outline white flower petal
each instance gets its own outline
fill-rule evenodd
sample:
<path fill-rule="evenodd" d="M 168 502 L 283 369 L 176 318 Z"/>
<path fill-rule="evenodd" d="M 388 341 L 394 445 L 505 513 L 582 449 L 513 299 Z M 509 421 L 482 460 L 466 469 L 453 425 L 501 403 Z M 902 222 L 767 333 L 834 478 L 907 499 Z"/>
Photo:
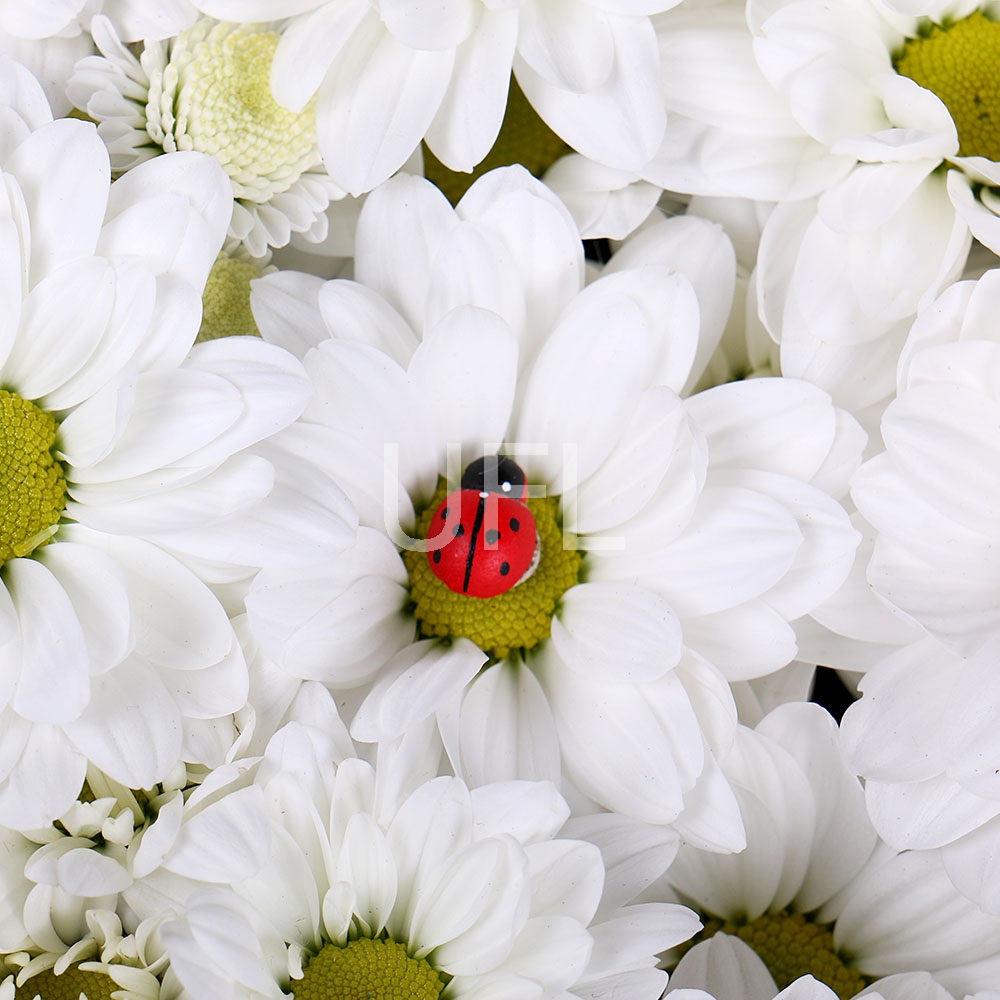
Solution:
<path fill-rule="evenodd" d="M 44 828 L 69 809 L 78 796 L 86 775 L 87 757 L 76 749 L 58 727 L 41 724 L 32 725 L 7 711 L 0 726 L 0 760 L 4 762 L 2 783 L 0 787 L 0 823 L 9 828 L 35 830 Z"/>
<path fill-rule="evenodd" d="M 454 853 L 445 871 L 418 901 L 414 912 L 411 942 L 418 944 L 416 956 L 426 957 L 436 966 L 452 975 L 467 975 L 484 972 L 493 967 L 509 953 L 511 939 L 521 928 L 527 916 L 530 897 L 526 876 L 527 862 L 522 849 L 512 838 L 493 838 L 473 843 L 463 850 Z"/>
<path fill-rule="evenodd" d="M 397 892 L 397 875 L 393 856 L 384 834 L 371 817 L 363 812 L 350 817 L 345 833 L 336 870 L 337 879 L 352 884 L 356 892 L 355 912 L 365 923 L 374 938 L 381 933 L 395 904 Z"/>
<path fill-rule="evenodd" d="M 476 180 L 456 206 L 456 214 L 497 236 L 505 246 L 524 299 L 528 342 L 522 345 L 522 365 L 534 355 L 537 343 L 546 337 L 563 309 L 584 285 L 584 262 L 579 233 L 571 215 L 556 195 L 519 165 L 491 170 Z M 520 334 L 521 325 L 506 317 L 514 330 Z"/>
<path fill-rule="evenodd" d="M 114 670 L 91 679 L 91 700 L 81 716 L 63 727 L 73 745 L 98 767 L 128 788 L 150 788 L 165 777 L 181 756 L 181 722 L 176 705 L 155 673 L 149 666 L 134 658 Z"/>
<path fill-rule="evenodd" d="M 551 129 L 579 152 L 608 166 L 638 171 L 655 153 L 663 137 L 666 118 L 660 92 L 659 54 L 651 21 L 643 18 L 612 18 L 607 21 L 614 46 L 614 66 L 605 81 L 584 93 L 575 93 L 550 84 L 540 76 L 520 57 L 515 59 L 514 70 L 519 84 L 535 110 Z"/>
<path fill-rule="evenodd" d="M 476 22 L 478 10 L 475 0 L 450 0 L 430 2 L 419 0 L 374 0 L 373 6 L 379 11 L 380 18 L 394 38 L 410 48 L 432 50 L 457 47 L 468 37 Z"/>
<path fill-rule="evenodd" d="M 102 546 L 125 570 L 134 617 L 137 651 L 153 662 L 175 669 L 200 669 L 218 662 L 228 654 L 234 643 L 232 628 L 221 604 L 201 581 L 180 563 L 155 546 L 137 539 L 118 539 L 108 536 Z"/>
<path fill-rule="evenodd" d="M 408 372 L 418 391 L 433 406 L 437 440 L 447 445 L 462 443 L 467 451 L 479 455 L 484 443 L 504 441 L 515 392 L 517 373 L 517 343 L 508 325 L 493 313 L 470 306 L 456 308 L 427 333 L 413 356 Z"/>
<path fill-rule="evenodd" d="M 90 673 L 99 673 L 119 663 L 132 648 L 134 643 L 131 609 L 126 578 L 114 560 L 92 546 L 59 540 L 60 544 L 49 544 L 39 554 L 39 560 L 53 575 L 69 598 L 82 627 L 89 656 Z"/>
<path fill-rule="evenodd" d="M 272 90 L 277 101 L 293 112 L 300 112 L 319 87 L 330 67 L 345 45 L 350 44 L 354 32 L 372 8 L 366 0 L 350 0 L 340 3 L 328 3 L 323 0 L 299 0 L 293 5 L 263 1 L 274 10 L 262 18 L 251 17 L 237 2 L 232 5 L 235 11 L 227 20 L 239 22 L 291 18 L 281 36 L 271 69 Z M 213 2 L 230 4 L 231 0 L 208 0 Z M 295 17 L 297 7 L 298 13 L 308 15 Z"/>
<path fill-rule="evenodd" d="M 105 224 L 96 251 L 108 257 L 135 254 L 147 261 L 157 275 L 177 278 L 201 292 L 223 241 L 232 212 L 232 189 L 230 181 L 214 158 L 194 151 L 180 151 L 171 155 L 154 157 L 122 175 L 111 188 Z"/>
<path fill-rule="evenodd" d="M 64 723 L 79 717 L 87 705 L 90 693 L 90 665 L 85 635 L 78 616 L 69 596 L 52 573 L 36 559 L 12 559 L 4 565 L 5 584 L 15 606 L 20 626 L 20 639 L 17 650 L 20 669 L 8 661 L 3 668 L 20 674 L 11 704 L 18 714 L 35 722 Z"/>
<path fill-rule="evenodd" d="M 673 391 L 664 386 L 644 390 L 618 444 L 594 473 L 581 482 L 575 491 L 564 492 L 562 501 L 564 524 L 578 535 L 613 529 L 645 509 L 668 473 L 677 452 L 690 444 L 691 430 L 683 404 Z"/>
<path fill-rule="evenodd" d="M 779 581 L 791 567 L 802 540 L 801 532 L 784 506 L 755 491 L 720 487 L 706 489 L 685 534 L 676 541 L 656 551 L 657 566 L 650 577 L 682 616 L 698 616 L 730 608 L 762 595 Z"/>
<path fill-rule="evenodd" d="M 446 645 L 436 640 L 424 640 L 407 647 L 385 665 L 366 699 L 358 710 L 351 726 L 351 737 L 364 742 L 377 742 L 395 739 L 433 713 L 439 704 L 458 694 L 473 679 L 488 657 L 470 641 L 461 637 Z"/>
<path fill-rule="evenodd" d="M 544 344 L 530 374 L 512 432 L 515 441 L 547 445 L 547 454 L 526 456 L 524 464 L 530 481 L 547 483 L 556 493 L 576 484 L 567 480 L 566 461 L 573 463 L 580 480 L 590 475 L 611 452 L 631 418 L 639 392 L 644 386 L 648 352 L 648 337 L 640 306 L 628 296 L 585 292 L 578 295 Z"/>
<path fill-rule="evenodd" d="M 517 50 L 519 55 L 532 70 L 552 86 L 579 93 L 591 91 L 609 79 L 615 61 L 614 35 L 611 30 L 612 19 L 603 10 L 586 3 L 576 3 L 571 0 L 547 0 L 543 3 L 530 0 L 521 7 Z"/>
<path fill-rule="evenodd" d="M 425 142 L 437 158 L 453 171 L 470 170 L 485 157 L 495 142 L 504 116 L 511 66 L 518 35 L 518 13 L 510 10 L 494 11 L 482 9 L 475 29 L 456 52 L 455 66 L 447 92 L 425 135 Z"/>
<path fill-rule="evenodd" d="M 367 286 L 354 281 L 336 280 L 322 284 L 318 296 L 318 304 L 326 322 L 329 333 L 340 339 L 370 344 L 390 357 L 402 368 L 407 367 L 420 341 L 409 326 L 387 301 Z"/>
<path fill-rule="evenodd" d="M 319 295 L 327 284 L 317 276 L 289 270 L 281 270 L 251 281 L 250 300 L 255 321 L 264 339 L 285 348 L 301 360 L 310 349 L 327 338 L 328 333 L 318 310 Z"/>
<path fill-rule="evenodd" d="M 598 683 L 570 670 L 550 653 L 536 671 L 546 691 L 558 728 L 565 765 L 574 781 L 585 793 L 606 807 L 646 822 L 671 823 L 683 809 L 683 786 L 671 741 L 661 718 L 636 685 Z M 701 744 L 694 749 L 701 754 Z"/>
<path fill-rule="evenodd" d="M 17 176 L 31 219 L 31 238 L 29 287 L 64 263 L 94 253 L 106 204 L 109 205 L 110 166 L 106 149 L 91 125 L 68 119 L 59 119 L 34 131 L 18 147 L 4 165 L 4 170 Z"/>
<path fill-rule="evenodd" d="M 552 620 L 552 642 L 560 657 L 573 670 L 610 683 L 639 683 L 656 679 L 676 665 L 682 649 L 682 632 L 680 622 L 669 604 L 655 592 L 628 582 L 586 582 L 572 588 L 563 595 L 559 612 Z"/>
<path fill-rule="evenodd" d="M 445 732 L 445 740 L 457 772 L 472 785 L 477 786 L 492 782 L 518 779 L 560 781 L 560 754 L 555 725 L 547 699 L 532 670 L 519 659 L 496 663 L 475 678 L 468 687 L 461 704 L 454 741 L 458 746 L 451 747 Z"/>
<path fill-rule="evenodd" d="M 317 120 L 319 145 L 326 168 L 336 183 L 351 195 L 360 195 L 386 180 L 405 163 L 427 130 L 447 89 L 454 63 L 453 49 L 433 52 L 409 49 L 389 35 L 378 21 L 370 20 L 361 24 L 326 76 L 319 90 Z"/>
<path fill-rule="evenodd" d="M 366 199 L 358 221 L 355 256 L 355 276 L 358 282 L 378 293 L 418 332 L 423 328 L 429 281 L 434 271 L 433 265 L 443 238 L 459 223 L 454 211 L 439 188 L 422 178 L 401 174 L 382 185 Z"/>

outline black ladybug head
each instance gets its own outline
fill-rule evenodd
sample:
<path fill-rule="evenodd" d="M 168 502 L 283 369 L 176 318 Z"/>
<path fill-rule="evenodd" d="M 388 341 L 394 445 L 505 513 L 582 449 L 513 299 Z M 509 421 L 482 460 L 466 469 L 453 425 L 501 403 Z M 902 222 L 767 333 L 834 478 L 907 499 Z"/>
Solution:
<path fill-rule="evenodd" d="M 472 490 L 482 493 L 494 493 L 520 500 L 527 496 L 527 480 L 525 474 L 518 464 L 508 457 L 500 454 L 478 458 L 467 466 L 461 480 L 461 488 Z"/>

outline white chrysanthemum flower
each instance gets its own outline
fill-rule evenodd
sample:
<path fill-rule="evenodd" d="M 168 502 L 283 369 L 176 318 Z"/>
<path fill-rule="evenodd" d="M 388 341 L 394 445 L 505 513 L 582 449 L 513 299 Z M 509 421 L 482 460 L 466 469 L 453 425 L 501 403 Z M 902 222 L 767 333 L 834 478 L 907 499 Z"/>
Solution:
<path fill-rule="evenodd" d="M 8 109 L 0 156 L 3 177 L 2 294 L 7 320 L 0 343 L 0 459 L 5 487 L 0 504 L 0 678 L 0 823 L 22 829 L 46 825 L 72 805 L 82 785 L 88 759 L 128 788 L 152 787 L 181 760 L 217 764 L 235 737 L 231 714 L 244 704 L 247 680 L 243 656 L 224 609 L 198 576 L 171 552 L 185 547 L 185 531 L 231 525 L 273 488 L 274 466 L 244 450 L 295 420 L 309 393 L 300 365 L 286 353 L 247 337 L 192 346 L 198 327 L 202 287 L 223 237 L 230 208 L 225 177 L 211 159 L 192 152 L 148 164 L 109 187 L 108 156 L 92 125 L 70 120 L 40 122 L 37 85 L 23 70 L 7 65 L 0 75 Z M 246 557 L 236 544 L 219 558 L 223 566 Z M 29 117 L 15 116 L 22 93 Z"/>
<path fill-rule="evenodd" d="M 270 93 L 269 73 L 281 35 L 268 25 L 223 24 L 204 18 L 171 39 L 146 42 L 138 58 L 121 43 L 108 19 L 96 18 L 92 30 L 101 55 L 80 61 L 67 89 L 71 100 L 93 118 L 109 148 L 113 170 L 121 172 L 160 154 L 195 149 L 218 159 L 232 183 L 233 203 L 229 240 L 244 243 L 253 255 L 262 256 L 269 247 L 284 247 L 294 232 L 315 243 L 327 238 L 329 203 L 345 195 L 322 166 L 316 140 L 316 118 L 312 102 L 292 113 L 279 106 Z"/>
<path fill-rule="evenodd" d="M 658 824 L 683 819 L 686 836 L 731 849 L 740 845 L 739 820 L 713 762 L 731 739 L 736 716 L 726 682 L 772 673 L 795 656 L 789 624 L 837 586 L 852 559 L 856 536 L 827 490 L 842 492 L 861 449 L 860 431 L 812 385 L 773 379 L 722 386 L 685 401 L 679 395 L 718 339 L 728 313 L 733 276 L 731 248 L 718 228 L 697 219 L 663 220 L 621 251 L 587 288 L 579 235 L 561 202 L 523 170 L 512 168 L 481 177 L 454 210 L 426 180 L 401 176 L 371 194 L 360 221 L 354 283 L 275 274 L 254 283 L 253 308 L 263 335 L 304 356 L 318 393 L 303 419 L 320 458 L 357 507 L 362 526 L 356 545 L 337 560 L 292 573 L 264 570 L 247 599 L 251 625 L 265 654 L 292 677 L 322 681 L 338 694 L 356 739 L 384 741 L 437 712 L 453 764 L 473 784 L 513 777 L 560 779 L 563 764 L 582 791 L 609 808 Z M 448 491 L 449 442 L 461 456 L 452 477 L 473 459 L 507 448 L 545 494 L 527 499 L 542 543 L 538 567 L 525 582 L 487 599 L 453 591 L 435 575 L 427 554 L 400 532 L 422 540 Z"/>
<path fill-rule="evenodd" d="M 399 755 L 374 767 L 353 757 L 336 764 L 330 741 L 322 731 L 292 723 L 273 738 L 257 777 L 271 816 L 272 858 L 259 874 L 229 890 L 205 890 L 192 896 L 162 932 L 174 971 L 194 1000 L 227 995 L 236 998 L 328 997 L 349 983 L 351 995 L 447 1000 L 498 995 L 526 995 L 539 998 L 594 997 L 627 988 L 632 997 L 657 1000 L 667 978 L 656 966 L 656 952 L 668 944 L 686 940 L 698 926 L 691 913 L 675 904 L 602 905 L 605 872 L 600 852 L 592 843 L 557 838 L 569 811 L 550 784 L 511 782 L 471 790 L 452 776 L 414 780 L 409 763 Z"/>
<path fill-rule="evenodd" d="M 112 20 L 120 37 L 127 41 L 167 38 L 189 26 L 197 18 L 197 10 L 186 0 L 159 0 L 155 3 L 138 0 L 0 0 L 0 54 L 23 63 L 32 71 L 42 85 L 54 114 L 58 117 L 66 116 L 73 107 L 65 92 L 77 61 L 96 52 L 90 33 L 92 19 L 100 12 Z"/>
<path fill-rule="evenodd" d="M 179 986 L 167 971 L 167 960 L 157 932 L 163 917 L 133 923 L 134 934 L 125 934 L 117 911 L 117 893 L 84 896 L 61 889 L 52 877 L 56 863 L 39 859 L 36 845 L 14 831 L 3 829 L 1 835 L 0 887 L 3 903 L 0 912 L 0 995 L 3 999 L 77 997 L 83 992 L 90 1000 L 112 1000 L 112 990 L 115 1000 L 171 1000 L 179 995 Z M 50 876 L 47 883 L 32 881 L 37 874 Z"/>
<path fill-rule="evenodd" d="M 914 0 L 902 5 L 869 0 L 832 7 L 823 0 L 772 3 L 694 0 L 657 19 L 670 123 L 660 155 L 641 176 L 675 190 L 780 201 L 763 234 L 758 272 L 759 298 L 765 325 L 781 344 L 782 372 L 819 383 L 855 415 L 884 406 L 892 393 L 895 360 L 916 309 L 960 274 L 973 237 L 1000 251 L 1000 131 L 1000 97 L 992 82 L 1000 41 L 995 2 Z"/>
<path fill-rule="evenodd" d="M 36 40 L 73 37 L 89 32 L 93 18 L 102 13 L 113 21 L 121 37 L 128 42 L 144 39 L 166 38 L 188 27 L 197 18 L 197 12 L 189 0 L 159 0 L 155 5 L 141 0 L 35 0 L 31 3 L 24 3 L 19 0 L 0 0 L 0 30 L 21 38 Z"/>
<path fill-rule="evenodd" d="M 767 968 L 754 951 L 737 938 L 720 932 L 690 949 L 672 973 L 665 996 L 675 1000 L 862 1000 L 957 1000 L 926 972 L 903 973 L 879 979 L 875 984 L 856 994 L 836 992 L 809 975 L 798 978 L 780 992 Z M 977 993 L 973 996 L 965 995 L 965 1000 L 1000 1000 L 1000 995 L 991 990 Z"/>
<path fill-rule="evenodd" d="M 1000 461 L 1000 433 L 997 429 L 1000 395 L 992 372 L 1000 359 L 1000 340 L 994 319 L 1000 303 L 1000 271 L 989 271 L 979 281 L 956 283 L 920 313 L 913 326 L 900 364 L 898 396 L 885 411 L 881 427 L 885 448 L 857 473 L 851 491 L 859 510 L 878 532 L 867 576 L 876 593 L 960 653 L 968 654 L 1000 634 L 1000 614 L 995 597 L 1000 573 L 995 554 L 1000 536 L 999 486 L 995 471 Z"/>
<path fill-rule="evenodd" d="M 665 122 L 659 79 L 659 58 L 650 14 L 670 8 L 676 0 L 624 4 L 581 0 L 527 0 L 500 4 L 487 0 L 448 0 L 444 3 L 419 0 L 303 0 L 291 6 L 284 0 L 196 0 L 201 12 L 225 21 L 288 19 L 271 76 L 277 100 L 292 111 L 300 111 L 316 96 L 320 148 L 331 177 L 353 195 L 370 190 L 399 169 L 423 138 L 436 157 L 452 170 L 469 171 L 490 151 L 501 125 L 512 70 L 523 92 L 551 129 L 579 151 L 613 167 L 636 169 L 648 160 L 660 144 Z"/>
<path fill-rule="evenodd" d="M 55 1000 L 59 998 L 84 998 L 88 1000 L 179 1000 L 185 994 L 169 967 L 167 956 L 159 937 L 159 927 L 165 916 L 139 923 L 134 933 L 124 934 L 120 918 L 110 909 L 88 908 L 75 923 L 61 921 L 52 913 L 48 927 L 39 924 L 38 933 L 44 945 L 32 941 L 25 950 L 0 955 L 0 1000 Z M 70 941 L 65 938 L 73 938 L 76 924 L 80 925 L 79 936 Z"/>
<path fill-rule="evenodd" d="M 989 916 L 955 890 L 936 851 L 896 851 L 879 841 L 866 812 L 863 788 L 845 764 L 834 720 L 818 705 L 790 704 L 777 708 L 753 730 L 741 729 L 732 752 L 721 763 L 738 796 L 748 836 L 744 853 L 722 856 L 684 845 L 656 888 L 642 898 L 675 898 L 693 907 L 706 922 L 706 934 L 722 929 L 749 944 L 767 966 L 779 989 L 805 975 L 812 975 L 847 1000 L 879 978 L 928 971 L 944 987 L 959 994 L 989 988 L 999 980 L 1000 962 L 996 947 L 1000 917 Z"/>
<path fill-rule="evenodd" d="M 863 696 L 846 712 L 842 726 L 849 764 L 864 777 L 868 813 L 881 836 L 899 850 L 931 850 L 940 848 L 944 866 L 957 888 L 989 912 L 1000 913 L 1000 874 L 997 845 L 1000 834 L 1000 776 L 996 768 L 998 736 L 996 722 L 1000 692 L 996 676 L 1000 644 L 995 639 L 966 659 L 928 638 L 891 654 L 867 672 L 859 684 Z"/>

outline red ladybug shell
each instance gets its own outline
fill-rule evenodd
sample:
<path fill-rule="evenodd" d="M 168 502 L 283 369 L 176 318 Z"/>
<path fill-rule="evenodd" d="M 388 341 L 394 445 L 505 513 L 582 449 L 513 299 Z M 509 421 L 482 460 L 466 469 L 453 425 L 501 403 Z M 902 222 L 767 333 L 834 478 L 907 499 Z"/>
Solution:
<path fill-rule="evenodd" d="M 494 493 L 485 493 L 463 488 L 449 494 L 436 511 L 428 531 L 428 559 L 433 573 L 455 592 L 482 598 L 497 596 L 510 590 L 528 573 L 534 560 L 538 531 L 531 510 L 520 501 Z"/>

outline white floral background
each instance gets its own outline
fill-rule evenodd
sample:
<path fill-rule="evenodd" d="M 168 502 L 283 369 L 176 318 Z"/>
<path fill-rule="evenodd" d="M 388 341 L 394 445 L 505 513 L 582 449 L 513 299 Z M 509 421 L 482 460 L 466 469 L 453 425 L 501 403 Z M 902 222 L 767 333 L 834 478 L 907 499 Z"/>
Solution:
<path fill-rule="evenodd" d="M 1000 1000 L 1000 4 L 966 0 L 0 0 L 0 1000 L 852 1000 Z"/>

